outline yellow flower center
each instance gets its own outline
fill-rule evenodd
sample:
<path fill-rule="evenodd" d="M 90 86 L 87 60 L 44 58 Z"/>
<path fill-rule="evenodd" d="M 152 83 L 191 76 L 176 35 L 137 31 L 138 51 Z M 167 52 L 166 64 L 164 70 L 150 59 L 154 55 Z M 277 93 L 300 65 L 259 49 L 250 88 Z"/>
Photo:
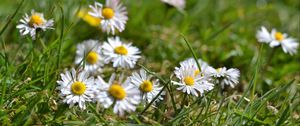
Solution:
<path fill-rule="evenodd" d="M 117 47 L 114 49 L 115 54 L 116 53 L 122 55 L 127 55 L 128 54 L 128 50 L 122 45 Z"/>
<path fill-rule="evenodd" d="M 107 7 L 103 9 L 102 12 L 103 17 L 107 19 L 111 19 L 114 15 L 114 10 L 111 8 L 107 8 Z"/>
<path fill-rule="evenodd" d="M 124 99 L 126 95 L 126 92 L 123 87 L 119 84 L 115 83 L 116 84 L 112 84 L 109 89 L 108 91 L 110 95 L 114 97 L 115 99 L 120 100 Z"/>
<path fill-rule="evenodd" d="M 92 51 L 88 53 L 86 57 L 86 61 L 90 64 L 94 64 L 97 63 L 98 59 L 98 54 L 96 52 Z"/>
<path fill-rule="evenodd" d="M 276 32 L 275 35 L 275 39 L 278 41 L 282 41 L 284 38 L 283 34 L 280 32 Z"/>
<path fill-rule="evenodd" d="M 81 95 L 85 93 L 86 89 L 86 87 L 84 83 L 76 81 L 77 82 L 74 82 L 71 86 L 71 92 L 76 95 Z"/>
<path fill-rule="evenodd" d="M 185 84 L 190 86 L 194 85 L 194 78 L 190 76 L 188 76 L 184 78 L 184 80 Z"/>
<path fill-rule="evenodd" d="M 218 68 L 215 70 L 219 73 L 220 72 L 222 68 Z"/>
<path fill-rule="evenodd" d="M 142 90 L 144 92 L 151 92 L 153 90 L 153 86 L 151 82 L 148 80 L 147 80 L 143 81 L 143 82 L 140 86 L 140 90 Z"/>
<path fill-rule="evenodd" d="M 30 17 L 29 26 L 33 27 L 35 25 L 42 25 L 44 22 L 42 18 L 38 15 L 33 15 Z"/>

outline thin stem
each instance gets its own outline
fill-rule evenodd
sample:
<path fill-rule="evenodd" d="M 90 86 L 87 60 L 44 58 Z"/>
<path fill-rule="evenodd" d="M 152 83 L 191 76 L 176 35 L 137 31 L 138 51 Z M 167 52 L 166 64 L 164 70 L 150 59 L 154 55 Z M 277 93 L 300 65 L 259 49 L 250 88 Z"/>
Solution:
<path fill-rule="evenodd" d="M 40 41 L 39 42 L 43 48 L 45 50 L 47 47 L 40 37 L 41 36 L 37 35 L 37 39 L 39 39 L 36 41 Z"/>
<path fill-rule="evenodd" d="M 185 41 L 192 54 L 195 61 L 198 67 L 199 71 L 201 71 L 201 66 L 198 61 L 198 58 L 196 54 L 191 46 L 189 42 L 183 34 L 181 34 L 181 35 Z"/>
<path fill-rule="evenodd" d="M 36 39 L 32 41 L 31 40 L 31 45 L 32 49 L 31 47 L 31 52 L 34 58 L 36 55 L 36 50 L 35 52 L 36 45 L 34 44 L 38 41 Z"/>
<path fill-rule="evenodd" d="M 173 108 L 176 113 L 177 109 L 174 98 L 173 91 L 171 87 L 170 88 L 168 84 L 167 89 L 171 98 L 171 103 L 172 101 Z"/>
<path fill-rule="evenodd" d="M 260 66 L 261 62 L 261 58 L 263 49 L 263 45 L 261 45 L 258 57 L 257 61 L 257 65 L 256 66 L 254 79 L 253 86 L 251 94 L 251 101 L 253 101 L 255 96 L 254 97 L 255 93 L 257 81 L 257 78 L 258 70 Z"/>
<path fill-rule="evenodd" d="M 7 22 L 1 30 L 0 32 L 0 36 L 1 36 L 11 22 L 18 12 L 23 4 L 25 0 L 22 0 L 17 8 L 10 18 L 9 18 Z"/>
<path fill-rule="evenodd" d="M 272 59 L 273 58 L 275 53 L 277 49 L 277 47 L 273 48 L 272 48 L 271 52 L 268 57 L 267 59 L 267 63 L 266 63 L 264 68 L 266 69 L 267 66 L 271 63 Z"/>
<path fill-rule="evenodd" d="M 62 44 L 64 33 L 64 23 L 65 25 L 64 20 L 64 11 L 62 6 L 60 5 L 59 4 L 60 11 L 61 9 L 61 15 L 62 13 L 61 18 L 61 30 L 59 40 L 58 57 L 57 55 L 57 67 L 56 65 L 57 69 L 58 69 L 60 65 L 60 60 L 61 52 Z"/>
<path fill-rule="evenodd" d="M 225 96 L 222 96 L 222 98 L 217 111 L 218 115 L 216 116 L 216 120 L 219 120 L 218 123 L 219 126 L 221 118 L 222 116 L 222 112 L 220 115 L 220 111 L 225 99 Z"/>
<path fill-rule="evenodd" d="M 181 105 L 181 109 L 183 109 L 186 99 L 187 95 L 187 93 L 184 93 L 183 100 L 182 98 Z"/>

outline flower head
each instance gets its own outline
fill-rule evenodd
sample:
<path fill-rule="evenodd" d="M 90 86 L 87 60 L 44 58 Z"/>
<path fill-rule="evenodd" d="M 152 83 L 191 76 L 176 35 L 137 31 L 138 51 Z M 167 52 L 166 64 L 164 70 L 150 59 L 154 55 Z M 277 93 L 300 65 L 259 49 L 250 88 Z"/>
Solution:
<path fill-rule="evenodd" d="M 234 68 L 227 69 L 226 67 L 222 67 L 220 68 L 214 69 L 212 70 L 210 75 L 214 77 L 217 81 L 218 82 L 220 83 L 223 88 L 224 88 L 225 85 L 228 85 L 233 88 L 239 83 L 240 71 L 238 69 Z"/>
<path fill-rule="evenodd" d="M 257 38 L 259 42 L 266 43 L 268 43 L 272 48 L 277 46 L 281 45 L 282 48 L 285 53 L 290 53 L 288 54 L 293 55 L 297 53 L 297 50 L 299 46 L 299 44 L 296 40 L 296 39 L 288 37 L 288 35 L 284 33 L 280 32 L 279 32 L 275 29 L 272 30 L 271 33 L 263 26 L 262 25 L 261 30 L 259 30 L 257 31 L 256 38 Z"/>
<path fill-rule="evenodd" d="M 96 80 L 97 90 L 95 100 L 101 103 L 105 108 L 109 108 L 111 105 L 115 105 L 113 107 L 113 112 L 121 116 L 124 116 L 125 112 L 131 112 L 135 111 L 136 107 L 140 102 L 141 98 L 141 95 L 138 89 L 134 85 L 130 84 L 130 80 L 128 77 L 124 82 L 123 80 L 123 76 L 121 76 L 119 80 L 116 80 L 116 76 L 117 75 L 113 74 L 112 75 L 108 83 L 106 83 L 99 75 Z"/>
<path fill-rule="evenodd" d="M 101 27 L 104 32 L 115 34 L 115 30 L 117 30 L 120 32 L 121 32 L 125 29 L 125 25 L 128 19 L 127 14 L 126 8 L 121 4 L 119 0 L 106 0 L 105 6 L 104 7 L 101 3 L 95 2 L 94 6 L 90 5 L 91 10 L 89 13 L 91 16 L 102 19 L 101 20 Z"/>
<path fill-rule="evenodd" d="M 152 81 L 151 80 L 152 77 L 148 75 L 147 74 L 145 70 L 142 69 L 138 72 L 134 72 L 130 78 L 131 78 L 131 83 L 134 85 L 141 91 L 143 100 L 147 102 L 148 103 L 150 103 L 154 97 L 156 97 L 163 88 L 159 86 L 158 80 Z M 163 99 L 164 98 L 160 95 L 164 95 L 165 92 L 162 92 L 155 101 L 158 101 Z"/>
<path fill-rule="evenodd" d="M 43 14 L 41 13 L 36 12 L 33 10 L 32 9 L 31 14 L 29 17 L 26 13 L 22 20 L 20 20 L 20 24 L 16 27 L 19 29 L 22 36 L 29 34 L 34 40 L 36 37 L 36 33 L 39 29 L 43 31 L 46 31 L 48 29 L 52 29 L 53 23 L 55 21 L 51 20 L 47 20 L 45 19 Z"/>
<path fill-rule="evenodd" d="M 87 40 L 77 45 L 77 48 L 75 62 L 77 64 L 84 65 L 84 69 L 88 71 L 89 72 L 95 73 L 96 72 L 100 72 L 101 70 L 101 68 L 104 64 L 103 58 L 104 60 L 104 58 L 101 52 L 101 47 L 100 43 L 96 40 Z"/>
<path fill-rule="evenodd" d="M 63 102 L 71 105 L 70 106 L 70 107 L 74 105 L 76 103 L 78 103 L 80 108 L 83 109 L 85 109 L 86 108 L 85 103 L 86 102 L 92 101 L 92 98 L 95 96 L 93 95 L 94 89 L 93 91 L 94 84 L 94 80 L 91 76 L 90 78 L 89 75 L 86 71 L 78 72 L 73 68 L 69 71 L 67 71 L 63 74 L 61 74 L 61 80 L 57 81 L 58 85 L 57 89 L 60 90 L 61 94 L 60 95 L 65 98 L 64 99 Z"/>
<path fill-rule="evenodd" d="M 103 49 L 104 60 L 106 63 L 111 62 L 113 63 L 113 67 L 132 68 L 134 67 L 137 61 L 140 57 L 140 55 L 137 55 L 140 53 L 139 49 L 131 45 L 131 43 L 127 44 L 122 42 L 119 37 L 114 37 L 116 38 L 108 38 L 108 41 L 104 43 L 102 47 Z"/>
<path fill-rule="evenodd" d="M 185 62 L 181 63 L 179 68 L 177 67 L 175 68 L 175 72 L 174 72 L 176 76 L 180 81 L 179 82 L 173 81 L 171 82 L 174 84 L 179 86 L 177 89 L 177 90 L 181 90 L 186 93 L 194 95 L 199 97 L 198 92 L 202 95 L 203 95 L 205 90 L 206 91 L 212 90 L 214 85 L 213 84 L 209 82 L 209 78 L 208 76 L 204 76 L 202 72 L 200 70 L 198 74 L 195 74 L 196 71 L 194 70 L 197 70 L 197 66 L 189 64 L 191 63 L 189 62 Z"/>

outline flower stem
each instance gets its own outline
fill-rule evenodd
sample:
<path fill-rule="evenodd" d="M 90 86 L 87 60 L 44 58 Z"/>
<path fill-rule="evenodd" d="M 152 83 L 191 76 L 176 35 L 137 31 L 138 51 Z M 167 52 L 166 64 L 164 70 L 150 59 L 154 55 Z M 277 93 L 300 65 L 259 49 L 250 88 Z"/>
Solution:
<path fill-rule="evenodd" d="M 38 38 L 40 43 L 45 51 L 46 47 L 47 48 L 44 42 L 41 38 Z"/>
<path fill-rule="evenodd" d="M 184 93 L 183 100 L 182 98 L 181 105 L 181 109 L 183 109 L 186 99 L 187 95 L 187 93 Z"/>

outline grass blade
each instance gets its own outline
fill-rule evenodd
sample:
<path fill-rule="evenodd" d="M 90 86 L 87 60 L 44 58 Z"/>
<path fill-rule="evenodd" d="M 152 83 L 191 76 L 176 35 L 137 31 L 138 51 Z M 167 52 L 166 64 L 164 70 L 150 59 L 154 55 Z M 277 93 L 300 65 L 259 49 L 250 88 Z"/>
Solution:
<path fill-rule="evenodd" d="M 15 11 L 12 15 L 8 20 L 4 27 L 2 28 L 0 32 L 0 36 L 1 36 L 8 26 L 13 19 L 16 15 L 23 4 L 25 0 L 22 0 L 21 2 Z"/>

